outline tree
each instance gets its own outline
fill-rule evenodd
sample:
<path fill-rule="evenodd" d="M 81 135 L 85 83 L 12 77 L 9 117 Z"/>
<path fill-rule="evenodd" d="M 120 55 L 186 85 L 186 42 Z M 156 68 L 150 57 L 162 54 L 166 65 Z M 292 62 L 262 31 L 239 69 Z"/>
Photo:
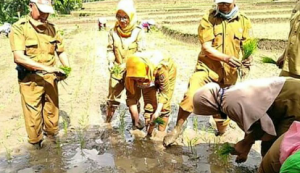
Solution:
<path fill-rule="evenodd" d="M 70 14 L 71 11 L 74 10 L 78 9 L 82 7 L 82 0 L 56 0 L 54 6 L 56 11 L 62 14 Z"/>
<path fill-rule="evenodd" d="M 29 10 L 28 8 L 29 0 L 0 0 L 0 23 L 9 22 L 9 23 L 13 23 L 18 20 L 18 12 L 20 16 L 22 16 L 28 14 Z"/>

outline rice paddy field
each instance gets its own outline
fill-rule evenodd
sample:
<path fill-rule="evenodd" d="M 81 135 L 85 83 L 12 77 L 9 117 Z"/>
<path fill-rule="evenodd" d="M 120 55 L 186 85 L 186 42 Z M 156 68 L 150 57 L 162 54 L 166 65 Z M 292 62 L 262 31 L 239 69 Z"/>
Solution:
<path fill-rule="evenodd" d="M 256 172 L 261 160 L 260 153 L 260 142 L 255 143 L 249 155 L 247 162 L 240 164 L 235 163 L 235 157 L 223 158 L 218 155 L 221 143 L 228 142 L 233 144 L 243 138 L 243 133 L 233 121 L 223 136 L 215 136 L 215 126 L 210 117 L 190 116 L 183 132 L 173 147 L 166 149 L 162 146 L 162 138 L 167 133 L 155 132 L 151 139 L 145 138 L 145 131 L 131 130 L 131 119 L 124 100 L 114 117 L 111 125 L 105 124 L 105 104 L 108 91 L 108 75 L 106 55 L 107 35 L 108 29 L 114 26 L 117 0 L 105 0 L 103 1 L 83 4 L 83 9 L 79 11 L 74 11 L 69 15 L 61 15 L 51 16 L 49 20 L 53 21 L 57 26 L 65 39 L 66 49 L 70 59 L 72 71 L 65 84 L 59 84 L 60 96 L 60 132 L 57 140 L 54 144 L 46 140 L 44 146 L 41 150 L 34 150 L 27 142 L 16 72 L 9 43 L 9 39 L 2 35 L 0 37 L 0 67 L 2 85 L 0 91 L 0 172 L 10 173 L 53 172 L 134 172 L 138 173 L 155 172 L 208 172 L 217 173 L 238 172 L 242 173 Z M 156 28 L 146 34 L 147 49 L 165 51 L 169 53 L 178 66 L 178 72 L 172 104 L 172 111 L 168 131 L 172 130 L 177 119 L 178 104 L 187 88 L 188 81 L 193 72 L 201 47 L 198 40 L 197 30 L 201 17 L 215 4 L 210 0 L 135 0 L 139 20 L 152 19 L 156 21 Z M 261 63 L 261 56 L 268 56 L 276 59 L 283 53 L 289 31 L 289 20 L 295 1 L 237 0 L 237 4 L 242 12 L 246 14 L 252 22 L 252 35 L 259 39 L 259 49 L 254 55 L 254 62 L 247 79 L 277 76 L 280 71 L 276 66 Z M 107 30 L 98 31 L 97 20 L 100 16 L 108 19 Z"/>

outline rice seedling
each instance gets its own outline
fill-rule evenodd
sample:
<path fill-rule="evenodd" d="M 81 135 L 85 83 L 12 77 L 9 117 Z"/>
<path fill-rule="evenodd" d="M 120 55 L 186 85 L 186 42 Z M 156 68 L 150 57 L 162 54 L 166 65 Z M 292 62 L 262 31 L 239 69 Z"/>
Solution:
<path fill-rule="evenodd" d="M 160 117 L 158 117 L 152 122 L 159 125 L 164 125 L 165 123 L 165 121 Z"/>
<path fill-rule="evenodd" d="M 121 112 L 120 110 L 119 116 L 120 120 L 120 124 L 119 129 L 121 134 L 123 134 L 125 130 L 125 120 L 126 110 L 122 110 Z"/>
<path fill-rule="evenodd" d="M 66 135 L 68 132 L 68 124 L 67 120 L 63 119 L 63 124 L 64 134 Z"/>
<path fill-rule="evenodd" d="M 61 147 L 61 143 L 59 139 L 57 137 L 56 142 L 57 155 L 58 154 L 60 154 L 62 149 Z"/>
<path fill-rule="evenodd" d="M 190 151 L 192 155 L 192 159 L 196 159 L 198 158 L 197 153 L 197 151 L 194 146 L 195 146 L 200 138 L 201 137 L 197 136 L 195 137 L 190 139 L 189 137 L 186 137 L 187 144 Z"/>
<path fill-rule="evenodd" d="M 278 63 L 272 58 L 264 56 L 263 58 L 262 56 L 262 60 L 261 58 L 262 63 L 267 63 L 274 64 Z"/>
<path fill-rule="evenodd" d="M 235 150 L 229 143 L 223 143 L 225 144 L 218 145 L 216 151 L 217 156 L 218 156 L 223 163 L 228 163 L 228 161 L 230 157 L 230 153 Z"/>
<path fill-rule="evenodd" d="M 83 150 L 86 144 L 83 131 L 81 130 L 77 132 L 78 137 L 80 146 L 80 149 Z"/>
<path fill-rule="evenodd" d="M 117 78 L 120 78 L 122 73 L 122 69 L 119 65 L 115 64 L 112 69 L 111 72 L 112 75 Z"/>
<path fill-rule="evenodd" d="M 13 158 L 12 155 L 12 150 L 7 147 L 2 140 L 1 143 L 4 147 L 6 152 L 5 154 L 7 162 L 10 163 L 11 163 Z"/>
<path fill-rule="evenodd" d="M 246 40 L 242 47 L 243 53 L 242 61 L 247 59 L 257 50 L 258 40 L 259 39 L 255 39 L 254 38 Z M 246 76 L 246 72 L 245 71 L 249 69 L 242 66 L 238 68 L 237 69 L 241 80 Z"/>
<path fill-rule="evenodd" d="M 62 66 L 58 67 L 65 72 L 64 73 L 66 74 L 66 77 L 68 77 L 72 70 L 71 67 Z"/>
<path fill-rule="evenodd" d="M 198 132 L 198 120 L 194 115 L 193 120 L 193 127 L 194 131 Z"/>
<path fill-rule="evenodd" d="M 243 53 L 242 61 L 243 60 L 244 60 L 248 58 L 257 50 L 258 40 L 253 38 L 254 39 L 249 39 L 244 43 L 242 47 Z"/>

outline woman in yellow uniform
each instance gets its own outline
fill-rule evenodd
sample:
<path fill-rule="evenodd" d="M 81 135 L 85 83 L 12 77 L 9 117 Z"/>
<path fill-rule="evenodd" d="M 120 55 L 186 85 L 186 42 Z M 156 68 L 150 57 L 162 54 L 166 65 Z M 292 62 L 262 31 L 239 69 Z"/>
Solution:
<path fill-rule="evenodd" d="M 133 117 L 138 116 L 139 112 L 137 108 L 137 104 L 141 96 L 140 90 L 142 90 L 144 101 L 144 106 L 145 112 L 144 116 L 145 120 L 145 125 L 150 126 L 148 129 L 148 135 L 152 136 L 151 135 L 153 130 L 155 126 L 154 121 L 157 117 L 161 117 L 164 122 L 163 124 L 159 124 L 158 129 L 160 131 L 165 131 L 169 118 L 171 106 L 171 101 L 175 85 L 176 75 L 176 67 L 173 61 L 170 57 L 163 54 L 157 51 L 151 52 L 137 53 L 127 59 L 126 67 L 127 71 L 126 73 L 125 84 L 127 92 L 127 104 L 131 113 Z"/>
<path fill-rule="evenodd" d="M 143 50 L 144 48 L 143 38 L 144 34 L 143 30 L 137 25 L 137 17 L 135 8 L 132 0 L 121 0 L 117 7 L 116 16 L 117 20 L 114 27 L 109 32 L 108 38 L 107 55 L 108 64 L 110 73 L 109 88 L 109 93 L 107 99 L 107 113 L 106 122 L 110 123 L 115 111 L 120 103 L 121 96 L 124 89 L 124 75 L 126 58 L 127 56 Z M 134 120 L 136 125 L 139 124 L 137 116 Z"/>

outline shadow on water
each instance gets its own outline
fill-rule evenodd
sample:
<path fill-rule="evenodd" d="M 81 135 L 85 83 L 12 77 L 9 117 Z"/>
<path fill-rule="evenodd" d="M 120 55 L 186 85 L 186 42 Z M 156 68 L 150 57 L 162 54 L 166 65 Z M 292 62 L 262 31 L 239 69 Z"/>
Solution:
<path fill-rule="evenodd" d="M 29 145 L 19 147 L 20 152 L 11 154 L 14 156 L 9 164 L 4 153 L 0 153 L 0 172 L 15 172 L 22 173 L 41 172 L 45 173 L 49 172 L 105 172 L 109 173 L 120 172 L 137 172 L 141 173 L 152 172 L 162 172 L 166 173 L 170 172 L 210 172 L 214 173 L 237 172 L 245 173 L 255 172 L 259 163 L 259 154 L 252 150 L 248 160 L 245 164 L 239 165 L 235 164 L 232 157 L 225 166 L 217 157 L 213 149 L 215 144 L 204 143 L 194 146 L 195 153 L 191 154 L 190 147 L 177 146 L 173 146 L 167 149 L 164 148 L 161 141 L 155 141 L 144 137 L 142 132 L 131 132 L 132 123 L 127 109 L 122 121 L 122 116 L 116 116 L 111 126 L 102 127 L 98 126 L 92 126 L 85 129 L 69 129 L 68 132 L 61 136 L 55 143 L 45 140 L 42 150 L 31 149 Z M 116 114 L 120 115 L 126 109 L 121 109 Z M 126 124 L 121 124 L 123 120 Z"/>

